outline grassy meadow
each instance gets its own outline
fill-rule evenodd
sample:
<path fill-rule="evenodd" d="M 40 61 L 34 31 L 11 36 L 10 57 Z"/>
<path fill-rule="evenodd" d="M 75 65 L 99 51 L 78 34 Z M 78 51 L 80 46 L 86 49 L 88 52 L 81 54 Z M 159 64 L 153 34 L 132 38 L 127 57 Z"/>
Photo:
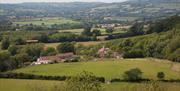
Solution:
<path fill-rule="evenodd" d="M 46 24 L 47 26 L 55 24 L 60 24 L 75 23 L 81 23 L 79 22 L 68 19 L 60 17 L 51 17 L 53 18 L 49 17 L 44 17 L 46 18 L 37 18 L 27 19 L 23 19 L 13 22 L 14 24 L 18 24 L 22 25 L 31 24 L 31 23 L 35 25 L 42 25 L 43 22 L 45 26 Z"/>
<path fill-rule="evenodd" d="M 33 91 L 30 89 L 35 88 L 42 87 L 43 89 L 47 89 L 44 91 L 50 91 L 53 87 L 57 85 L 57 86 L 61 86 L 65 83 L 61 81 L 55 81 L 39 80 L 29 80 L 13 79 L 0 79 L 0 91 Z M 104 84 L 102 85 L 103 91 L 128 91 L 123 89 L 138 88 L 144 87 L 143 88 L 146 86 L 142 83 L 129 83 L 121 82 L 123 83 L 118 83 Z M 180 84 L 178 83 L 162 83 L 161 86 L 166 87 L 167 87 L 168 91 L 179 91 L 180 89 Z"/>
<path fill-rule="evenodd" d="M 58 75 L 61 76 L 65 75 L 68 76 L 73 76 L 83 71 L 88 71 L 93 73 L 97 76 L 101 76 L 106 78 L 106 80 L 108 80 L 114 78 L 122 78 L 122 74 L 126 71 L 133 68 L 140 68 L 143 73 L 143 77 L 146 78 L 153 79 L 157 79 L 156 74 L 157 76 L 157 72 L 161 72 L 161 71 L 165 73 L 165 79 L 180 79 L 180 72 L 177 71 L 172 69 L 172 65 L 174 64 L 168 61 L 164 61 L 157 59 L 145 58 L 147 59 L 126 59 L 122 60 L 110 59 L 99 59 L 92 61 L 85 62 L 69 63 L 62 63 L 45 65 L 31 66 L 11 71 L 17 73 L 23 72 L 22 73 L 34 74 L 39 75 L 58 76 Z M 177 62 L 176 64 L 178 64 Z"/>

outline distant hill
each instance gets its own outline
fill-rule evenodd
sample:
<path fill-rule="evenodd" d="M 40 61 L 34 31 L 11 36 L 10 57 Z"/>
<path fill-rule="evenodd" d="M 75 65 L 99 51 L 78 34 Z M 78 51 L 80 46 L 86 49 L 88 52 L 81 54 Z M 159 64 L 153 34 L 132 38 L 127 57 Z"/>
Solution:
<path fill-rule="evenodd" d="M 0 16 L 8 16 L 23 17 L 27 16 L 38 17 L 42 17 L 46 16 L 47 17 L 51 17 L 58 16 L 71 18 L 79 20 L 85 20 L 102 23 L 108 21 L 118 21 L 127 22 L 137 20 L 148 20 L 157 18 L 161 17 L 167 17 L 176 14 L 180 14 L 180 1 L 178 0 L 130 0 L 125 2 L 119 3 L 106 3 L 96 2 L 92 3 L 82 2 L 60 3 L 31 3 L 11 4 L 0 4 Z M 130 16 L 130 21 L 129 19 Z"/>

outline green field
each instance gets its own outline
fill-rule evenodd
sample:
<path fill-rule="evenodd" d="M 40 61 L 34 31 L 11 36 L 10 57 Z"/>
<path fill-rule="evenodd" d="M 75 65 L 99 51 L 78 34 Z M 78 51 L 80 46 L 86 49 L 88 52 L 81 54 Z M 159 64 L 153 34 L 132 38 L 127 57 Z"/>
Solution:
<path fill-rule="evenodd" d="M 24 20 L 26 19 L 21 19 L 12 23 L 17 24 L 23 25 L 27 24 L 31 24 L 31 23 L 35 25 L 42 25 L 42 23 L 43 23 L 48 26 L 50 25 L 57 24 L 62 24 L 75 23 L 79 23 L 81 22 L 74 21 L 69 19 L 57 17 L 52 17 L 54 18 L 45 17 L 47 18 L 36 18 L 28 19 Z"/>
<path fill-rule="evenodd" d="M 132 68 L 139 68 L 141 69 L 143 73 L 143 77 L 146 78 L 152 79 L 156 79 L 157 72 L 163 71 L 166 75 L 165 79 L 180 79 L 180 72 L 176 71 L 172 69 L 172 63 L 168 61 L 166 61 L 155 59 L 150 58 L 146 59 L 126 59 L 122 60 L 110 59 L 101 59 L 103 60 L 98 59 L 98 61 L 79 62 L 75 63 L 65 63 L 53 64 L 45 65 L 31 66 L 24 68 L 18 69 L 11 72 L 15 72 L 19 73 L 19 72 L 31 74 L 41 75 L 45 75 L 58 76 L 58 75 L 62 76 L 64 75 L 69 76 L 73 76 L 83 71 L 88 71 L 93 73 L 97 76 L 101 76 L 106 78 L 106 80 L 108 80 L 114 78 L 122 78 L 122 74 L 126 71 Z M 177 68 L 178 70 L 180 65 L 179 64 Z M 176 65 L 178 64 L 180 63 L 176 63 Z"/>
<path fill-rule="evenodd" d="M 56 86 L 60 86 L 65 82 L 57 81 L 53 81 L 37 80 L 28 80 L 12 79 L 0 79 L 0 91 L 32 91 L 31 88 L 42 87 L 47 90 L 44 91 L 49 91 L 51 90 L 53 86 L 58 85 Z M 145 85 L 141 83 L 142 84 L 138 83 L 127 83 L 121 82 L 123 83 L 115 83 L 107 84 L 103 84 L 103 91 L 127 91 L 122 89 L 125 89 L 135 87 L 144 87 Z M 180 84 L 178 83 L 162 83 L 161 86 L 168 87 L 168 91 L 179 91 L 180 89 Z"/>

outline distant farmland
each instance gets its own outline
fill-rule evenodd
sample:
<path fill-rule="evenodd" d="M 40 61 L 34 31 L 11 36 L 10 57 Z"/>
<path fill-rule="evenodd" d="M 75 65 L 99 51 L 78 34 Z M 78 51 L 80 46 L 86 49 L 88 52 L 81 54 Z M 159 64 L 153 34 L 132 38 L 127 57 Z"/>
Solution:
<path fill-rule="evenodd" d="M 23 25 L 30 24 L 31 24 L 31 23 L 35 25 L 42 25 L 43 22 L 45 24 L 43 25 L 50 26 L 48 25 L 59 24 L 70 24 L 75 23 L 79 23 L 81 22 L 70 20 L 72 19 L 68 19 L 60 17 L 56 17 L 50 18 L 51 17 L 47 17 L 43 18 L 39 18 L 25 19 L 21 19 L 12 23 L 17 24 Z"/>

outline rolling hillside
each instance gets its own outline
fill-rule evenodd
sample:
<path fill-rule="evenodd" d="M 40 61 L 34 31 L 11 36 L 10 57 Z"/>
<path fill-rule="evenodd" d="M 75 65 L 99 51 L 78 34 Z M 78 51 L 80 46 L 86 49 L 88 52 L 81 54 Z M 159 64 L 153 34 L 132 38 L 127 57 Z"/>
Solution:
<path fill-rule="evenodd" d="M 36 17 L 50 17 L 54 16 L 59 17 L 66 17 L 84 21 L 89 19 L 93 21 L 94 22 L 98 22 L 103 23 L 107 21 L 115 22 L 119 21 L 120 22 L 125 22 L 133 20 L 148 20 L 156 18 L 161 18 L 165 17 L 170 16 L 173 14 L 179 14 L 180 12 L 180 2 L 177 0 L 164 0 L 135 0 L 131 0 L 126 2 L 118 3 L 99 3 L 101 2 L 93 3 L 78 2 L 68 3 L 32 3 L 12 4 L 13 5 L 5 4 L 0 4 L 1 8 L 1 11 L 3 11 L 3 14 L 0 14 L 5 16 L 14 17 L 14 16 L 18 18 L 27 16 Z M 132 19 L 130 20 L 126 19 L 125 21 L 122 17 L 129 17 Z"/>

